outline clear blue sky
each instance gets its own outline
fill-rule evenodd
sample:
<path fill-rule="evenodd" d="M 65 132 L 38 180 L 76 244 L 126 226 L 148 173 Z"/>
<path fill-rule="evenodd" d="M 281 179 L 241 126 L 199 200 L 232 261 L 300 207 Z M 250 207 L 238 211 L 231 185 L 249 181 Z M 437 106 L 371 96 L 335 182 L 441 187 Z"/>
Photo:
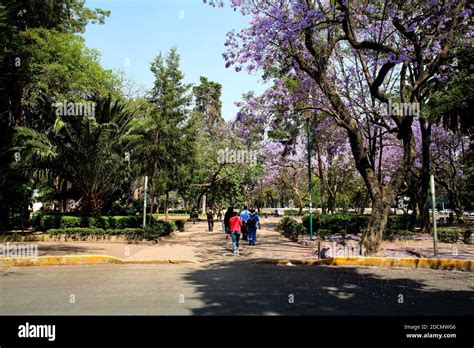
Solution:
<path fill-rule="evenodd" d="M 229 8 L 213 8 L 205 4 L 200 0 L 87 0 L 88 8 L 100 8 L 110 10 L 111 14 L 103 25 L 89 25 L 84 35 L 87 46 L 98 50 L 101 54 L 101 64 L 108 69 L 123 70 L 137 82 L 151 89 L 153 82 L 153 76 L 149 69 L 151 61 L 160 51 L 167 52 L 172 46 L 176 46 L 181 57 L 181 68 L 185 75 L 186 82 L 198 84 L 199 76 L 204 76 L 223 85 L 223 115 L 226 120 L 234 118 L 237 111 L 234 102 L 240 100 L 242 93 L 252 90 L 260 92 L 265 89 L 259 82 L 261 77 L 249 75 L 245 70 L 238 73 L 232 68 L 225 69 L 222 54 L 225 50 L 225 34 L 232 29 L 238 30 L 246 26 L 248 18 Z M 127 57 L 130 65 L 126 66 Z"/>

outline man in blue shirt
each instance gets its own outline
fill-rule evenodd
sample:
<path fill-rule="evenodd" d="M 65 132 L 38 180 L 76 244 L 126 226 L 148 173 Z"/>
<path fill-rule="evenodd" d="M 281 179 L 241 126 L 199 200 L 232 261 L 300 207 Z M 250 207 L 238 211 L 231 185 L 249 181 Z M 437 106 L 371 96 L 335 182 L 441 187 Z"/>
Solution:
<path fill-rule="evenodd" d="M 256 238 L 257 228 L 261 228 L 259 215 L 255 212 L 255 209 L 251 209 L 250 212 L 250 216 L 246 223 L 247 227 L 249 245 L 255 245 L 256 243 Z"/>
<path fill-rule="evenodd" d="M 240 218 L 242 222 L 242 239 L 244 240 L 248 240 L 247 222 L 250 218 L 250 214 L 248 210 L 247 211 L 247 206 L 244 206 L 243 209 L 240 214 Z"/>

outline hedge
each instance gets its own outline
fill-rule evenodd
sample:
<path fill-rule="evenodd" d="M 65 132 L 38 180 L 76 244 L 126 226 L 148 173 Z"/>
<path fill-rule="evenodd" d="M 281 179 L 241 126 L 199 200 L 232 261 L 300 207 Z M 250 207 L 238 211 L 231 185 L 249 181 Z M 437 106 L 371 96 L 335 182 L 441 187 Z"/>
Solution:
<path fill-rule="evenodd" d="M 453 230 L 444 229 L 440 229 L 437 231 L 438 239 L 440 242 L 449 243 L 457 243 L 460 238 L 461 238 L 461 234 L 459 231 Z"/>
<path fill-rule="evenodd" d="M 313 235 L 324 240 L 328 239 L 331 235 L 338 234 L 357 234 L 362 233 L 367 227 L 370 216 L 362 216 L 347 214 L 335 214 L 331 215 L 313 216 Z M 386 240 L 393 240 L 396 238 L 407 238 L 415 232 L 410 230 L 414 227 L 415 221 L 412 216 L 400 215 L 389 216 L 387 228 L 383 238 Z M 278 228 L 285 236 L 294 241 L 298 241 L 298 234 L 309 234 L 309 216 L 305 216 L 301 224 L 294 220 L 288 217 L 283 218 L 279 223 Z"/>
<path fill-rule="evenodd" d="M 112 216 L 90 217 L 74 216 L 58 214 L 35 214 L 32 221 L 33 226 L 36 230 L 45 231 L 52 229 L 79 228 L 77 227 L 86 228 L 114 229 L 135 228 L 141 227 L 142 218 L 138 216 Z"/>
<path fill-rule="evenodd" d="M 366 230 L 370 217 L 366 215 L 338 214 L 332 215 L 313 215 L 313 232 L 317 234 L 317 230 L 321 228 L 327 230 L 331 230 L 333 234 L 338 233 L 355 234 L 359 234 Z M 392 231 L 391 234 L 401 231 L 409 231 L 414 229 L 416 221 L 412 215 L 388 215 L 387 231 Z M 309 217 L 307 214 L 302 221 L 303 225 L 308 232 L 309 230 Z"/>
<path fill-rule="evenodd" d="M 171 214 L 190 214 L 191 212 L 190 210 L 184 209 L 173 209 L 168 212 Z"/>
<path fill-rule="evenodd" d="M 299 210 L 295 209 L 291 209 L 293 210 L 284 210 L 283 212 L 284 216 L 298 216 L 299 214 Z"/>
<path fill-rule="evenodd" d="M 52 236 L 69 238 L 76 239 L 86 239 L 91 237 L 97 239 L 104 239 L 113 236 L 122 236 L 134 240 L 156 240 L 160 237 L 168 235 L 177 229 L 173 222 L 159 222 L 145 228 L 135 228 L 113 229 L 91 228 L 76 227 L 70 228 L 51 229 L 47 230 L 47 233 Z"/>
<path fill-rule="evenodd" d="M 468 230 L 467 230 L 463 232 L 456 230 L 439 228 L 437 232 L 439 241 L 447 243 L 456 243 L 461 240 L 466 244 L 470 244 L 471 242 L 472 231 Z"/>

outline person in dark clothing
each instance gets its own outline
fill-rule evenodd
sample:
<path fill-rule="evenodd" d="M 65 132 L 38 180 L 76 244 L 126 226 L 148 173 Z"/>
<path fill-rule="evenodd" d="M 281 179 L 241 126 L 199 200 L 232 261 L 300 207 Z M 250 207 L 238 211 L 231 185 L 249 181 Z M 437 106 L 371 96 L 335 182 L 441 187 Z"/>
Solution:
<path fill-rule="evenodd" d="M 224 230 L 226 234 L 226 238 L 229 238 L 230 230 L 230 219 L 233 217 L 234 213 L 233 207 L 229 207 L 224 215 Z"/>
<path fill-rule="evenodd" d="M 249 245 L 256 245 L 256 242 L 257 228 L 259 229 L 261 228 L 260 223 L 260 219 L 259 215 L 255 212 L 255 209 L 251 209 L 250 212 L 250 217 L 248 221 L 247 219 L 247 228 Z"/>
<path fill-rule="evenodd" d="M 207 215 L 208 227 L 209 232 L 213 232 L 214 222 L 214 211 L 213 213 L 212 209 L 209 209 L 206 215 Z"/>
<path fill-rule="evenodd" d="M 250 217 L 250 213 L 247 208 L 247 206 L 244 206 L 242 211 L 240 214 L 240 218 L 242 222 L 242 239 L 244 240 L 248 240 L 248 236 L 247 221 L 248 221 Z"/>
<path fill-rule="evenodd" d="M 194 225 L 198 220 L 199 216 L 199 215 L 195 208 L 193 208 L 190 214 L 190 218 Z"/>

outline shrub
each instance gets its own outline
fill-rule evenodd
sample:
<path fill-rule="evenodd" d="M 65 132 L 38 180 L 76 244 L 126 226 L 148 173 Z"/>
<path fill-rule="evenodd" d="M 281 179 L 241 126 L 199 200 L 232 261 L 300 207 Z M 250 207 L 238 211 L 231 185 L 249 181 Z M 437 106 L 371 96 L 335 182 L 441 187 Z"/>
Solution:
<path fill-rule="evenodd" d="M 173 214 L 190 214 L 191 212 L 190 210 L 182 209 L 173 209 L 168 211 L 170 212 L 168 213 Z M 165 212 L 160 212 L 163 213 Z"/>
<path fill-rule="evenodd" d="M 71 228 L 48 229 L 47 233 L 52 236 L 63 236 L 66 238 L 81 238 L 81 239 L 89 237 L 95 237 L 98 239 L 105 235 L 105 230 L 97 228 L 90 228 L 75 227 Z"/>
<path fill-rule="evenodd" d="M 318 215 L 313 215 L 312 218 L 312 225 L 313 233 L 317 233 L 320 227 L 321 229 L 321 224 L 320 220 L 322 216 Z M 309 215 L 305 215 L 302 220 L 302 224 L 307 232 L 308 233 L 309 233 L 310 227 L 309 219 Z"/>
<path fill-rule="evenodd" d="M 305 228 L 303 224 L 299 223 L 291 218 L 287 217 L 286 217 L 282 219 L 278 225 L 278 229 L 282 232 L 283 235 L 293 241 L 297 241 L 300 234 L 305 234 Z"/>
<path fill-rule="evenodd" d="M 33 226 L 36 230 L 45 231 L 53 229 L 78 228 L 76 227 L 86 228 L 117 229 L 132 228 L 139 228 L 141 223 L 141 218 L 136 216 L 112 216 L 90 217 L 73 216 L 60 214 L 36 214 L 33 218 Z"/>
<path fill-rule="evenodd" d="M 113 229 L 135 228 L 139 228 L 140 227 L 142 222 L 142 218 L 138 216 L 110 216 L 112 217 L 108 217 L 108 219 L 109 227 Z"/>
<path fill-rule="evenodd" d="M 472 239 L 472 231 L 468 230 L 463 233 L 463 242 L 466 244 L 471 244 L 472 242 L 471 237 Z"/>
<path fill-rule="evenodd" d="M 412 215 L 388 215 L 387 229 L 400 230 L 413 230 L 416 224 L 416 218 Z"/>
<path fill-rule="evenodd" d="M 324 240 L 327 240 L 333 233 L 333 231 L 328 229 L 318 229 L 316 233 L 314 234 Z"/>
<path fill-rule="evenodd" d="M 33 220 L 33 226 L 35 229 L 45 231 L 49 229 L 56 228 L 60 227 L 60 224 L 62 216 L 58 214 L 45 214 L 39 213 L 34 215 Z"/>
<path fill-rule="evenodd" d="M 278 223 L 277 228 L 278 230 L 283 231 L 284 231 L 289 224 L 291 224 L 292 220 L 293 222 L 294 220 L 288 217 L 285 217 Z"/>
<path fill-rule="evenodd" d="M 340 214 L 335 214 L 331 215 L 313 215 L 313 232 L 317 233 L 317 229 L 321 228 L 331 230 L 333 234 L 340 233 L 359 234 L 366 230 L 370 217 L 366 215 Z M 412 215 L 389 215 L 387 223 L 386 234 L 391 235 L 401 234 L 403 235 L 410 234 L 406 231 L 413 230 L 416 222 Z M 307 231 L 309 231 L 309 215 L 306 215 L 303 219 L 303 224 Z"/>
<path fill-rule="evenodd" d="M 170 221 L 167 222 L 163 221 L 156 221 L 149 226 L 148 226 L 143 229 L 143 238 L 147 240 L 155 240 L 162 236 L 166 236 L 170 234 L 176 230 L 176 226 L 174 222 Z"/>
<path fill-rule="evenodd" d="M 298 216 L 299 214 L 299 210 L 295 209 L 291 209 L 293 210 L 284 210 L 284 216 Z"/>
<path fill-rule="evenodd" d="M 97 239 L 101 239 L 113 236 L 122 236 L 132 240 L 157 240 L 159 237 L 169 235 L 173 229 L 173 224 L 167 223 L 161 223 L 157 224 L 154 224 L 145 228 L 136 228 L 114 229 L 90 228 L 77 227 L 71 228 L 50 229 L 46 232 L 50 235 L 59 237 L 64 236 L 65 238 L 80 239 L 86 239 L 91 237 Z"/>
<path fill-rule="evenodd" d="M 184 231 L 185 227 L 185 220 L 176 220 L 175 222 L 176 228 L 180 231 Z"/>
<path fill-rule="evenodd" d="M 457 243 L 461 236 L 460 232 L 455 230 L 439 229 L 437 232 L 439 241 L 447 243 Z"/>

